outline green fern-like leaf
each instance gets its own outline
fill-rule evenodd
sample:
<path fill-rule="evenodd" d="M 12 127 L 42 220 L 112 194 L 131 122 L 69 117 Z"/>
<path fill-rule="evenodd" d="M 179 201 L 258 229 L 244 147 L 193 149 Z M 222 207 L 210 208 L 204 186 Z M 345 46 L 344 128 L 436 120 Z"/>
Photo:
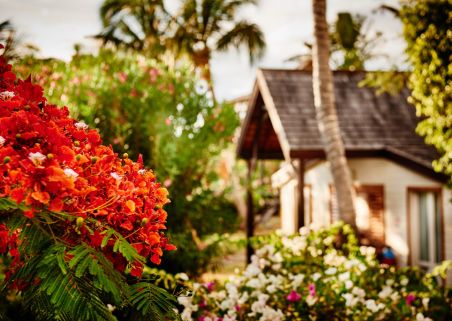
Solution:
<path fill-rule="evenodd" d="M 141 282 L 131 286 L 131 293 L 130 300 L 132 307 L 139 313 L 134 313 L 133 320 L 137 321 L 154 320 L 158 321 L 173 320 L 181 320 L 175 309 L 177 302 L 174 296 L 170 294 L 163 289 L 153 284 L 145 282 Z"/>
<path fill-rule="evenodd" d="M 68 253 L 73 256 L 69 263 L 69 267 L 75 272 L 75 276 L 80 278 L 88 275 L 93 279 L 93 283 L 95 287 L 108 293 L 111 293 L 113 298 L 117 300 L 115 303 L 119 304 L 126 299 L 127 296 L 128 286 L 123 275 L 116 270 L 111 262 L 104 255 L 88 245 L 84 243 L 77 246 Z"/>
<path fill-rule="evenodd" d="M 59 245 L 52 245 L 44 254 L 37 267 L 37 274 L 42 282 L 38 285 L 34 286 L 34 293 L 39 296 L 45 293 L 53 307 L 59 314 L 69 316 L 74 320 L 80 321 L 89 320 L 115 320 L 105 303 L 101 301 L 102 292 L 94 286 L 91 280 L 86 277 L 77 277 L 76 272 L 70 268 L 65 259 L 66 254 L 66 250 L 65 246 Z"/>

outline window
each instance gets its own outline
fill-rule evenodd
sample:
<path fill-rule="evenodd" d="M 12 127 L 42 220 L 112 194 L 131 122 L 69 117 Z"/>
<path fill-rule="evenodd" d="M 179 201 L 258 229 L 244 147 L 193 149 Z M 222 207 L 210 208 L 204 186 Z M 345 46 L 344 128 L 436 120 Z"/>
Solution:
<path fill-rule="evenodd" d="M 417 265 L 427 271 L 432 269 L 436 264 L 442 260 L 443 245 L 442 238 L 442 230 L 441 197 L 440 190 L 431 190 L 413 189 L 408 192 L 409 202 L 410 242 L 410 251 L 412 264 Z"/>

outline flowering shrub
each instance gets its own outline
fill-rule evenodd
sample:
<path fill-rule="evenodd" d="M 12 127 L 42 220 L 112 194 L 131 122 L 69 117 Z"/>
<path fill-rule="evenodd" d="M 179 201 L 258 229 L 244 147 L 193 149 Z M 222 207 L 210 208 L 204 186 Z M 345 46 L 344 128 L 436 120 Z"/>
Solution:
<path fill-rule="evenodd" d="M 108 319 L 109 313 L 100 301 L 97 290 L 101 290 L 112 295 L 108 302 L 120 306 L 130 292 L 122 272 L 126 272 L 135 277 L 140 277 L 144 264 L 149 260 L 158 265 L 164 250 L 175 250 L 163 232 L 167 215 L 163 207 L 168 202 L 166 189 L 157 182 L 152 171 L 144 169 L 141 157 L 135 163 L 125 155 L 121 158 L 109 147 L 102 145 L 98 132 L 68 117 L 68 109 L 50 105 L 43 96 L 41 87 L 33 84 L 28 80 L 17 80 L 9 65 L 0 56 L 0 168 L 2 175 L 0 183 L 0 254 L 7 255 L 7 285 L 18 290 L 32 292 L 35 297 L 47 293 L 50 297 L 50 304 L 60 308 L 66 313 L 71 311 L 66 300 L 71 299 L 76 308 L 79 303 L 76 298 L 87 300 L 87 307 L 99 303 L 92 311 L 82 313 L 78 319 Z M 143 292 L 147 285 L 142 283 L 136 290 Z"/>
<path fill-rule="evenodd" d="M 180 297 L 179 301 L 184 307 L 182 315 L 183 320 L 218 321 L 247 320 L 273 321 L 282 320 L 415 320 L 419 321 L 436 320 L 450 320 L 452 316 L 452 296 L 451 291 L 440 286 L 436 277 L 440 274 L 444 276 L 444 266 L 434 273 L 426 275 L 417 268 L 396 269 L 393 267 L 381 266 L 376 259 L 374 248 L 359 246 L 355 237 L 348 225 L 336 224 L 330 228 L 313 231 L 303 228 L 297 236 L 281 236 L 275 235 L 258 239 L 256 243 L 257 250 L 251 262 L 243 272 L 233 277 L 223 285 L 218 283 L 198 284 L 194 285 L 194 297 Z"/>
<path fill-rule="evenodd" d="M 25 59 L 13 68 L 25 77 L 30 74 L 43 88 L 50 102 L 69 106 L 70 113 L 93 127 L 98 128 L 106 145 L 112 145 L 115 151 L 128 154 L 134 160 L 142 153 L 145 166 L 153 168 L 163 184 L 169 191 L 172 201 L 164 208 L 168 213 L 167 227 L 173 241 L 177 244 L 179 251 L 168 253 L 160 266 L 173 273 L 185 272 L 191 275 L 200 273 L 208 266 L 212 257 L 218 253 L 218 239 L 215 235 L 233 231 L 238 225 L 238 217 L 236 209 L 227 198 L 228 182 L 218 175 L 219 155 L 229 144 L 239 121 L 232 105 L 216 104 L 209 98 L 206 84 L 199 80 L 190 66 L 171 67 L 138 54 L 101 50 L 97 55 L 75 55 L 70 62 Z"/>

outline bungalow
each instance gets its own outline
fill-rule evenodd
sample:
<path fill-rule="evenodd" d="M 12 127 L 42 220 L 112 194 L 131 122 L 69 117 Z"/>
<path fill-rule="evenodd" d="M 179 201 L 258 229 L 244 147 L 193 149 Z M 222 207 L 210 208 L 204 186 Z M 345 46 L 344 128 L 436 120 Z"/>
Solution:
<path fill-rule="evenodd" d="M 408 90 L 404 89 L 399 95 L 376 95 L 373 89 L 360 87 L 359 82 L 365 77 L 365 72 L 334 71 L 334 82 L 336 103 L 341 131 L 352 176 L 357 192 L 357 213 L 356 222 L 360 232 L 372 244 L 391 246 L 396 254 L 399 265 L 417 265 L 427 269 L 443 259 L 452 259 L 452 193 L 446 186 L 447 178 L 433 170 L 431 163 L 437 156 L 435 150 L 426 144 L 414 131 L 418 121 L 414 108 L 407 103 Z M 272 175 L 272 184 L 280 190 L 280 207 L 281 227 L 284 232 L 294 233 L 303 225 L 326 225 L 339 219 L 334 195 L 333 180 L 325 156 L 316 118 L 313 97 L 311 72 L 300 70 L 280 70 L 260 69 L 257 74 L 257 78 L 238 141 L 237 152 L 239 157 L 248 160 L 249 170 L 253 170 L 258 159 L 275 159 L 283 161 L 280 170 Z M 252 201 L 249 195 L 247 219 L 248 236 L 253 236 L 254 220 Z"/>

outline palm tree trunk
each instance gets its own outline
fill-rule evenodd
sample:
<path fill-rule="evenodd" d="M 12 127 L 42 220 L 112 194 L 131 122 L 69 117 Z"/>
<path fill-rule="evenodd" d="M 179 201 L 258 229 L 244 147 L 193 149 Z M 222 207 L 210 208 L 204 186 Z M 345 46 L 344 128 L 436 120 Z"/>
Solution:
<path fill-rule="evenodd" d="M 328 25 L 326 19 L 326 0 L 312 0 L 313 7 L 314 27 L 315 42 L 313 50 L 313 83 L 314 99 L 318 125 L 323 140 L 326 156 L 330 165 L 335 187 L 338 207 L 340 216 L 343 221 L 355 227 L 355 208 L 354 204 L 355 194 L 350 173 L 345 155 L 344 145 L 341 136 L 335 104 L 334 88 L 332 78 L 332 73 L 329 67 L 329 40 Z"/>
<path fill-rule="evenodd" d="M 210 60 L 206 65 L 202 67 L 202 74 L 207 83 L 208 89 L 210 92 L 212 96 L 212 99 L 214 103 L 218 103 L 217 102 L 214 90 L 213 82 L 211 72 Z"/>

